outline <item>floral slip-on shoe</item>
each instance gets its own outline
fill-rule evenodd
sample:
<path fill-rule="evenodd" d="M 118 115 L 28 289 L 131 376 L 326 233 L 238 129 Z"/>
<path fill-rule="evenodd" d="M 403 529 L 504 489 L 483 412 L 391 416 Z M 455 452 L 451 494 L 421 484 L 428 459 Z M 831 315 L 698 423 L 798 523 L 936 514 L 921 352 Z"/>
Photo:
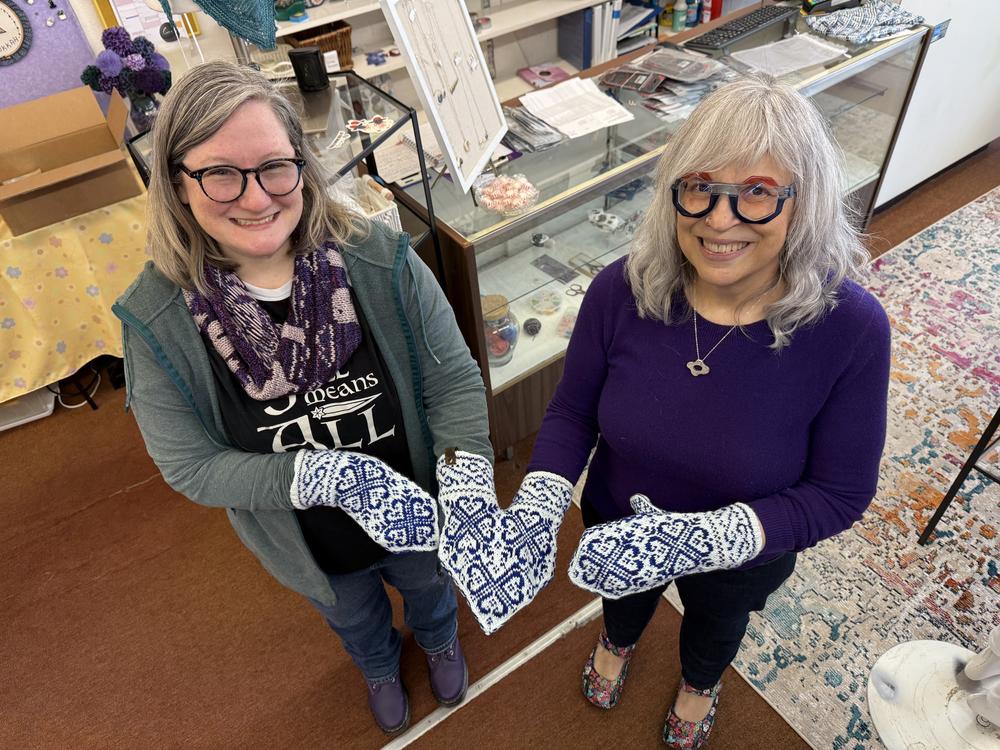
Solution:
<path fill-rule="evenodd" d="M 721 681 L 710 689 L 701 690 L 691 687 L 682 677 L 680 683 L 679 690 L 691 694 L 712 698 L 711 706 L 707 714 L 702 720 L 695 722 L 686 721 L 677 716 L 672 705 L 664 724 L 662 737 L 667 746 L 676 750 L 699 750 L 707 741 L 714 724 L 718 703 L 718 699 L 721 688 Z"/>
<path fill-rule="evenodd" d="M 636 645 L 622 647 L 616 646 L 609 641 L 606 633 L 603 629 L 599 636 L 598 642 L 585 664 L 582 676 L 582 691 L 586 699 L 592 704 L 603 709 L 611 709 L 618 703 L 623 685 L 627 675 L 630 661 Z M 598 646 L 625 660 L 617 678 L 610 680 L 599 674 L 594 665 L 595 658 Z"/>

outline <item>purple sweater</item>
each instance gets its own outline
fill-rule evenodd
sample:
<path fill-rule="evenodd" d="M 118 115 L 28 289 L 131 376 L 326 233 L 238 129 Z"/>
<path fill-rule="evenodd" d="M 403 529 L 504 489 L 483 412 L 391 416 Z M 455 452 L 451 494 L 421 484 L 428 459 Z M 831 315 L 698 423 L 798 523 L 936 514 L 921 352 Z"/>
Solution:
<path fill-rule="evenodd" d="M 885 436 L 891 331 L 886 314 L 873 296 L 854 282 L 845 282 L 839 291 L 840 303 L 817 323 L 797 330 L 780 353 L 767 347 L 774 340 L 764 320 L 733 332 L 706 360 L 712 372 L 695 379 L 684 365 L 695 358 L 693 320 L 675 325 L 639 318 L 621 259 L 604 269 L 594 280 L 583 301 L 566 356 L 565 371 L 538 434 L 528 471 L 547 470 L 576 482 L 596 441 L 584 493 L 600 515 L 609 521 L 631 514 L 629 496 L 642 491 L 660 508 L 683 512 L 712 510 L 740 501 L 751 505 L 767 534 L 764 550 L 750 565 L 760 564 L 783 553 L 806 548 L 849 527 L 859 519 L 875 494 Z M 701 352 L 710 350 L 729 329 L 698 318 Z"/>

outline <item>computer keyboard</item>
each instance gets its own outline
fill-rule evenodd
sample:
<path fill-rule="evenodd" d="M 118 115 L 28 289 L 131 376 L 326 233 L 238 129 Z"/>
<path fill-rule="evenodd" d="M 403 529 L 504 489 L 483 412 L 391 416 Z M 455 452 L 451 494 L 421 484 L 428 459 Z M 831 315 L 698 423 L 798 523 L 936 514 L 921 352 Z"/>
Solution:
<path fill-rule="evenodd" d="M 763 7 L 753 11 L 748 14 L 713 29 L 700 36 L 684 42 L 684 46 L 704 50 L 721 50 L 743 39 L 760 30 L 784 21 L 793 15 L 798 15 L 799 11 L 797 7 L 779 6 L 773 5 Z"/>

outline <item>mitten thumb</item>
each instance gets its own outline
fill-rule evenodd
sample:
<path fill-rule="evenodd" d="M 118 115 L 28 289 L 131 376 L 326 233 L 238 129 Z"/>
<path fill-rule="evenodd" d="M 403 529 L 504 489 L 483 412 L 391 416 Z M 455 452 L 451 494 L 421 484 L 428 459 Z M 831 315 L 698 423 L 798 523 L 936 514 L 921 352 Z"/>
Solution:
<path fill-rule="evenodd" d="M 633 510 L 636 514 L 653 513 L 663 513 L 664 511 L 654 505 L 646 495 L 638 493 L 631 496 L 630 501 Z"/>

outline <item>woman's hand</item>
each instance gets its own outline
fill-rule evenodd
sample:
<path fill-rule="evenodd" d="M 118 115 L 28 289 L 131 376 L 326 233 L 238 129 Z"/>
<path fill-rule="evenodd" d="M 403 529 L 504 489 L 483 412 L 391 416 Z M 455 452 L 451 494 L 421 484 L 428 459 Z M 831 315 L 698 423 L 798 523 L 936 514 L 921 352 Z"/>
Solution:
<path fill-rule="evenodd" d="M 646 496 L 637 494 L 630 499 L 636 515 L 591 527 L 584 532 L 570 565 L 569 576 L 577 586 L 612 600 L 655 588 L 685 575 L 737 567 L 757 556 L 763 548 L 764 533 L 758 519 L 749 506 L 739 502 L 715 511 L 692 513 L 670 513 L 655 507 Z"/>
<path fill-rule="evenodd" d="M 294 478 L 290 493 L 293 505 L 300 510 L 317 506 L 341 508 L 355 520 L 375 542 L 391 552 L 428 551 L 437 549 L 437 505 L 434 499 L 413 481 L 395 471 L 379 459 L 350 451 L 321 451 L 301 450 L 296 456 Z"/>
<path fill-rule="evenodd" d="M 572 484 L 562 477 L 545 472 L 532 472 L 526 476 L 511 506 L 505 511 L 497 505 L 492 462 L 475 454 L 449 450 L 438 461 L 439 502 L 445 518 L 438 558 L 466 599 L 475 617 L 486 634 L 495 632 L 518 611 L 527 605 L 552 578 L 555 565 L 557 532 L 573 492 Z"/>

